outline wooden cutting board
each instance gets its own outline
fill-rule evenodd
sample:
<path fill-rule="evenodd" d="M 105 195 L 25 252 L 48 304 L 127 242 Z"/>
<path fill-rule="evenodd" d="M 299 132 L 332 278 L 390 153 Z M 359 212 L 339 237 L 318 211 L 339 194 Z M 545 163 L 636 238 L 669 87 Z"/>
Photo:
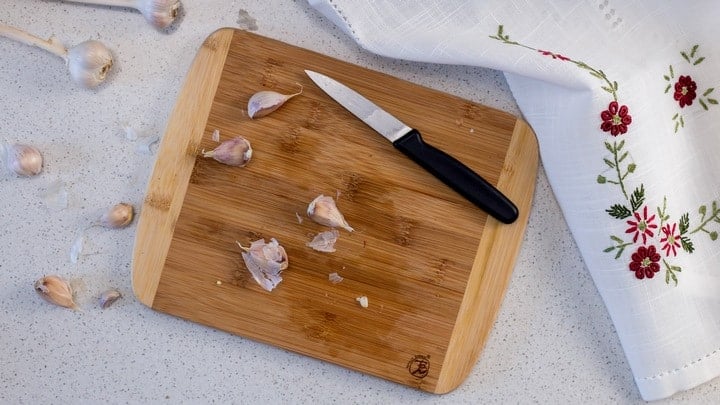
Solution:
<path fill-rule="evenodd" d="M 208 37 L 197 54 L 168 123 L 140 213 L 134 251 L 132 283 L 137 298 L 151 308 L 226 331 L 431 392 L 444 394 L 458 386 L 474 366 L 493 324 L 523 238 L 535 185 L 538 157 L 536 138 L 526 123 L 509 114 L 316 53 L 239 30 L 220 29 Z M 504 225 L 486 215 L 400 153 L 393 146 L 331 99 L 305 76 L 304 69 L 319 71 L 350 86 L 422 133 L 426 141 L 455 156 L 504 192 L 519 207 L 520 217 L 513 225 Z M 276 238 L 287 251 L 290 264 L 277 288 L 270 293 L 262 289 L 245 269 L 236 240 L 246 246 L 258 238 Z M 341 230 L 335 253 L 319 253 L 305 245 L 324 228 L 305 217 L 308 203 L 320 194 L 332 195 L 355 232 Z M 197 155 L 216 146 L 211 135 L 217 128 L 223 141 L 240 134 L 251 141 L 255 155 L 245 168 L 230 167 Z M 293 94 L 302 86 L 303 92 L 266 118 L 250 119 L 246 112 L 248 98 L 260 89 Z M 336 272 L 345 280 L 333 285 L 327 275 Z M 368 296 L 369 306 L 363 309 L 355 298 Z"/>

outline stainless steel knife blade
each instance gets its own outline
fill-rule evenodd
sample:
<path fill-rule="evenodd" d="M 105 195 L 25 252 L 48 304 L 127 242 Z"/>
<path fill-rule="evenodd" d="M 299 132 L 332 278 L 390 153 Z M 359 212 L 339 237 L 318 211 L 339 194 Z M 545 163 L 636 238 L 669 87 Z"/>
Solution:
<path fill-rule="evenodd" d="M 483 178 L 455 158 L 429 144 L 425 143 L 417 130 L 407 125 L 366 98 L 343 84 L 325 75 L 305 69 L 306 74 L 324 91 L 341 105 L 391 142 L 393 146 L 477 206 L 504 223 L 512 223 L 518 218 L 517 207 L 503 194 Z"/>

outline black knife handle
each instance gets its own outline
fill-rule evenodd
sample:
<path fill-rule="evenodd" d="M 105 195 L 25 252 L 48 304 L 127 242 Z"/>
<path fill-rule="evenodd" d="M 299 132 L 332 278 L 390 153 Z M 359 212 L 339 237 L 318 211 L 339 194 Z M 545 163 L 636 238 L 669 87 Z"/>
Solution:
<path fill-rule="evenodd" d="M 419 132 L 414 129 L 393 143 L 395 147 L 471 202 L 501 222 L 508 224 L 514 222 L 518 216 L 517 207 L 503 194 L 483 178 L 459 161 L 446 153 L 424 142 Z"/>

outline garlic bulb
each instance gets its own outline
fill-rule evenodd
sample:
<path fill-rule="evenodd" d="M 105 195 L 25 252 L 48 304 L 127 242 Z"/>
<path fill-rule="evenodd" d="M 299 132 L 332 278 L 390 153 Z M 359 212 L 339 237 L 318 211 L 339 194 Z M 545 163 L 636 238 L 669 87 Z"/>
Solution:
<path fill-rule="evenodd" d="M 68 50 L 66 60 L 71 75 L 74 80 L 85 87 L 90 88 L 95 87 L 104 81 L 109 71 L 113 64 L 113 58 L 111 53 L 107 47 L 99 41 L 93 40 L 88 40 L 73 47 Z"/>
<path fill-rule="evenodd" d="M 7 168 L 18 175 L 28 177 L 37 175 L 42 171 L 43 159 L 41 154 L 38 149 L 32 146 L 23 144 L 15 144 L 11 145 L 5 145 L 5 155 L 4 160 Z"/>
<path fill-rule="evenodd" d="M 210 157 L 221 163 L 232 166 L 243 167 L 250 161 L 253 151 L 250 142 L 246 139 L 240 136 L 234 138 L 223 142 L 213 150 L 208 152 L 202 151 L 203 157 Z"/>
<path fill-rule="evenodd" d="M 134 8 L 141 12 L 146 21 L 157 28 L 162 29 L 167 27 L 173 23 L 179 15 L 181 4 L 179 0 L 71 0 L 72 2 L 79 3 L 110 6 Z"/>
<path fill-rule="evenodd" d="M 69 283 L 59 276 L 52 275 L 50 276 L 46 276 L 36 281 L 34 285 L 35 290 L 42 298 L 51 303 L 60 306 L 73 309 L 77 309 L 77 306 L 73 299 L 73 292 Z"/>
<path fill-rule="evenodd" d="M 12 26 L 0 24 L 0 36 L 4 37 L 32 46 L 38 47 L 61 57 L 66 63 L 73 79 L 78 83 L 88 88 L 95 87 L 103 81 L 113 64 L 113 59 L 111 53 L 101 42 L 93 40 L 84 42 L 68 50 L 54 37 L 44 40 Z"/>
<path fill-rule="evenodd" d="M 300 91 L 293 94 L 283 94 L 273 91 L 261 91 L 252 95 L 248 102 L 247 110 L 250 118 L 259 118 L 268 115 L 279 108 L 290 99 L 302 93 L 302 85 Z"/>
<path fill-rule="evenodd" d="M 243 247 L 240 243 L 236 241 L 238 245 L 243 251 L 241 255 L 246 266 L 257 283 L 261 285 L 266 291 L 271 291 L 282 281 L 281 272 L 287 268 L 289 264 L 288 257 L 284 248 L 273 238 L 267 243 L 262 239 L 256 240 L 247 248 Z"/>
<path fill-rule="evenodd" d="M 338 209 L 332 197 L 321 195 L 313 200 L 309 205 L 307 211 L 307 215 L 314 221 L 319 224 L 335 228 L 336 227 L 340 227 L 350 232 L 354 231 L 347 222 L 342 214 Z"/>
<path fill-rule="evenodd" d="M 100 223 L 107 228 L 114 228 L 114 229 L 126 227 L 132 222 L 134 215 L 134 209 L 132 205 L 127 203 L 118 203 L 112 207 L 105 213 L 104 213 L 100 219 Z"/>

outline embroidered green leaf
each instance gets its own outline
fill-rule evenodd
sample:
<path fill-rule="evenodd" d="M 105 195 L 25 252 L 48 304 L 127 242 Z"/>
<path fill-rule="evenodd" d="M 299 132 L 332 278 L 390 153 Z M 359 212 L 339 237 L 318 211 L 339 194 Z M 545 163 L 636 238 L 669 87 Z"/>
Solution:
<path fill-rule="evenodd" d="M 615 168 L 616 167 L 614 163 L 607 158 L 604 158 L 605 163 L 611 168 Z"/>
<path fill-rule="evenodd" d="M 630 198 L 631 207 L 633 212 L 638 211 L 644 202 L 645 196 L 644 185 L 641 184 L 640 187 L 636 188 L 633 192 Z"/>
<path fill-rule="evenodd" d="M 606 141 L 604 144 L 606 148 L 609 152 L 614 153 L 615 153 L 615 147 L 614 149 L 613 145 Z"/>
<path fill-rule="evenodd" d="M 597 180 L 598 183 L 600 184 L 604 184 L 608 181 L 607 180 L 604 176 L 600 175 L 598 175 Z"/>
<path fill-rule="evenodd" d="M 632 173 L 634 172 L 636 168 L 636 164 L 634 163 L 630 163 L 627 168 L 628 173 Z"/>
<path fill-rule="evenodd" d="M 679 223 L 679 231 L 681 235 L 685 234 L 688 231 L 689 227 L 689 215 L 690 214 L 686 213 L 681 216 Z"/>
<path fill-rule="evenodd" d="M 614 81 L 613 84 L 613 88 L 616 92 L 618 90 L 619 86 L 617 81 Z"/>
<path fill-rule="evenodd" d="M 665 277 L 666 284 L 670 284 L 670 280 L 674 281 L 676 287 L 678 283 L 678 281 L 677 277 L 675 273 L 680 272 L 682 271 L 680 267 L 678 266 L 671 266 L 669 265 L 663 260 L 666 266 L 666 279 Z"/>
<path fill-rule="evenodd" d="M 695 44 L 691 49 L 690 57 L 694 57 L 699 47 L 699 44 Z"/>
<path fill-rule="evenodd" d="M 705 205 L 701 205 L 698 209 L 698 211 L 701 215 L 704 218 L 707 212 L 707 206 Z"/>
<path fill-rule="evenodd" d="M 717 240 L 718 236 L 718 232 L 715 231 L 711 231 L 709 235 L 711 240 L 713 241 Z"/>
<path fill-rule="evenodd" d="M 707 111 L 708 110 L 708 106 L 707 105 L 703 100 L 704 99 L 700 98 L 698 100 L 701 105 L 703 108 L 703 109 Z"/>
<path fill-rule="evenodd" d="M 688 253 L 693 253 L 694 251 L 694 247 L 692 242 L 689 237 L 685 236 L 681 236 L 681 243 L 682 249 Z"/>
<path fill-rule="evenodd" d="M 610 88 L 605 86 L 601 86 L 601 88 L 607 92 L 612 94 L 614 92 L 613 89 Z"/>
<path fill-rule="evenodd" d="M 703 96 L 707 96 L 714 91 L 714 88 L 710 88 L 706 90 L 703 94 Z"/>
<path fill-rule="evenodd" d="M 707 101 L 708 102 L 711 104 L 716 105 L 718 104 L 718 101 L 716 99 L 708 98 Z"/>
<path fill-rule="evenodd" d="M 668 84 L 665 89 L 664 92 L 664 93 L 668 93 L 668 92 L 672 87 L 672 85 L 670 84 Z"/>
<path fill-rule="evenodd" d="M 590 70 L 592 71 L 589 71 L 590 74 L 595 77 L 599 79 L 604 79 L 604 77 L 598 73 L 594 71 Z"/>
<path fill-rule="evenodd" d="M 679 122 L 676 122 L 674 128 L 674 132 L 677 133 L 678 131 L 679 126 Z"/>
<path fill-rule="evenodd" d="M 618 151 L 619 151 L 623 148 L 625 144 L 625 140 L 621 140 L 619 144 L 617 146 L 615 150 Z"/>
<path fill-rule="evenodd" d="M 697 65 L 704 61 L 705 57 L 701 57 L 697 59 L 693 64 L 693 65 Z"/>
<path fill-rule="evenodd" d="M 666 213 L 667 209 L 667 198 L 666 195 L 663 199 L 663 205 L 661 209 L 661 207 L 657 207 L 658 216 L 661 220 L 661 224 L 665 223 L 669 219 L 669 215 Z"/>
<path fill-rule="evenodd" d="M 690 59 L 687 54 L 683 51 L 680 53 L 683 58 L 689 63 L 691 63 Z"/>
<path fill-rule="evenodd" d="M 624 219 L 629 217 L 633 214 L 628 208 L 621 204 L 615 204 L 605 211 L 612 217 L 618 219 Z"/>
<path fill-rule="evenodd" d="M 618 158 L 618 162 L 621 162 L 628 156 L 629 152 L 625 152 Z"/>
<path fill-rule="evenodd" d="M 683 128 L 684 126 L 684 119 L 682 115 L 681 114 L 679 118 L 680 124 Z"/>
<path fill-rule="evenodd" d="M 663 77 L 666 81 L 670 81 L 670 77 L 667 75 L 663 75 Z"/>

